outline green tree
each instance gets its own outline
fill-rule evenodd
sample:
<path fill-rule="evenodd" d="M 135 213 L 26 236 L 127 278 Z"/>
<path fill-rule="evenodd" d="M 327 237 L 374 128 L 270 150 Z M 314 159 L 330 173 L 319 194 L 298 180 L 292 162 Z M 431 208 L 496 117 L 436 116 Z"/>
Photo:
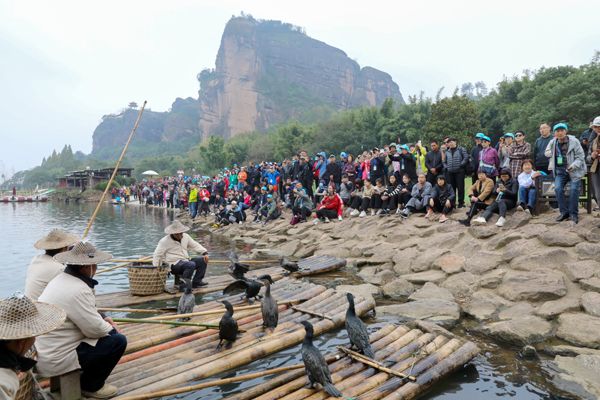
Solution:
<path fill-rule="evenodd" d="M 442 99 L 433 105 L 431 116 L 425 127 L 427 133 L 425 138 L 429 140 L 434 138 L 439 139 L 445 136 L 452 136 L 457 138 L 462 145 L 469 144 L 474 133 L 481 130 L 478 110 L 475 102 L 464 96 L 453 95 L 455 96 Z"/>

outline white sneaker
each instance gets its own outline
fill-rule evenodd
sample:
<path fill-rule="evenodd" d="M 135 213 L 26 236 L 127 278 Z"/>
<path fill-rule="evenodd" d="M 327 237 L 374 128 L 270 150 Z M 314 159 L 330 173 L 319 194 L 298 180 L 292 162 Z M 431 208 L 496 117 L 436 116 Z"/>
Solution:
<path fill-rule="evenodd" d="M 531 216 L 531 210 L 528 208 L 527 208 L 523 211 L 526 211 L 524 212 L 530 216 Z"/>
<path fill-rule="evenodd" d="M 500 227 L 504 226 L 505 222 L 506 221 L 504 217 L 500 217 L 496 223 L 495 225 L 499 227 Z"/>
<path fill-rule="evenodd" d="M 403 212 L 400 208 L 401 207 L 398 207 L 395 212 L 395 214 L 399 214 Z"/>
<path fill-rule="evenodd" d="M 89 398 L 100 399 L 107 399 L 112 397 L 116 395 L 119 389 L 115 386 L 107 384 L 105 384 L 102 388 L 95 392 L 90 392 L 82 391 L 82 393 L 85 397 Z"/>
<path fill-rule="evenodd" d="M 355 209 L 356 210 L 354 210 L 349 214 L 352 216 L 357 216 L 359 215 L 359 211 Z"/>
<path fill-rule="evenodd" d="M 366 216 L 367 215 L 365 211 L 361 211 L 363 212 L 360 212 L 359 217 L 361 217 L 361 218 Z"/>
<path fill-rule="evenodd" d="M 374 216 L 375 214 L 375 210 L 371 210 L 371 216 Z"/>
<path fill-rule="evenodd" d="M 485 225 L 487 222 L 485 218 L 481 217 L 474 218 L 471 222 L 472 225 Z"/>
<path fill-rule="evenodd" d="M 516 209 L 518 211 L 524 211 L 524 208 L 520 205 L 518 205 Z"/>
<path fill-rule="evenodd" d="M 330 221 L 330 219 L 326 217 L 325 217 L 324 221 L 325 223 L 329 223 Z"/>
<path fill-rule="evenodd" d="M 319 219 L 317 218 L 316 217 L 313 221 L 313 225 L 317 225 L 319 223 Z"/>

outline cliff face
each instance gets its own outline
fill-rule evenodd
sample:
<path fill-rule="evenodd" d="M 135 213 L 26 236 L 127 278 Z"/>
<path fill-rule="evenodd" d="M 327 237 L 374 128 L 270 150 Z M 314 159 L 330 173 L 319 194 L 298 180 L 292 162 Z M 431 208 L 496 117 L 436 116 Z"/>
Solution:
<path fill-rule="evenodd" d="M 257 21 L 251 18 L 231 18 L 224 31 L 214 70 L 205 70 L 198 76 L 201 86 L 199 99 L 201 112 L 199 128 L 203 136 L 218 135 L 227 137 L 250 131 L 267 129 L 273 125 L 291 118 L 302 118 L 320 107 L 338 110 L 368 105 L 375 106 L 382 104 L 386 98 L 392 98 L 399 102 L 403 102 L 398 86 L 388 74 L 370 67 L 362 68 L 342 51 L 305 35 L 299 28 L 276 21 Z"/>
<path fill-rule="evenodd" d="M 398 86 L 388 74 L 370 67 L 362 68 L 341 50 L 309 37 L 298 27 L 276 21 L 258 21 L 250 17 L 239 17 L 230 19 L 224 30 L 214 69 L 207 69 L 198 74 L 200 84 L 199 99 L 176 99 L 169 112 L 145 112 L 128 154 L 133 157 L 158 155 L 175 150 L 185 151 L 190 146 L 211 135 L 219 135 L 227 138 L 244 132 L 266 130 L 274 125 L 294 118 L 303 121 L 312 121 L 333 111 L 363 106 L 380 106 L 387 97 L 403 103 Z M 93 135 L 93 154 L 101 157 L 119 155 L 137 115 L 137 109 L 127 109 L 118 114 L 105 115 Z"/>

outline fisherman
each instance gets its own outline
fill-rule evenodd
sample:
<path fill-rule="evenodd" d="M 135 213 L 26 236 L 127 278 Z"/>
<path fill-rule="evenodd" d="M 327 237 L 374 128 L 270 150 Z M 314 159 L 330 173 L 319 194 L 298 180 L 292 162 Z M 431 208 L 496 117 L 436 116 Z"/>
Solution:
<path fill-rule="evenodd" d="M 30 350 L 35 341 L 35 337 L 54 330 L 64 322 L 66 313 L 58 307 L 45 303 L 35 302 L 23 295 L 14 295 L 0 302 L 0 399 L 15 399 L 19 386 L 18 372 L 25 373 L 31 369 L 37 363 L 33 359 L 26 357 L 26 353 Z"/>
<path fill-rule="evenodd" d="M 191 279 L 193 288 L 197 288 L 208 285 L 203 280 L 205 275 L 209 259 L 208 252 L 205 248 L 193 239 L 186 232 L 191 229 L 177 220 L 163 230 L 167 235 L 160 240 L 154 252 L 153 261 L 153 266 L 159 266 L 165 263 L 169 265 L 171 269 L 171 273 L 184 279 Z M 188 251 L 191 250 L 203 256 L 190 259 Z M 179 289 L 185 291 L 185 284 L 182 282 Z"/>
<path fill-rule="evenodd" d="M 53 229 L 44 237 L 37 241 L 33 246 L 37 249 L 44 250 L 45 254 L 36 255 L 31 262 L 27 271 L 25 286 L 25 295 L 33 300 L 37 300 L 49 282 L 64 270 L 64 266 L 60 263 L 54 260 L 54 256 L 63 252 L 68 251 L 70 246 L 74 245 L 79 240 L 76 236 L 58 229 Z"/>
<path fill-rule="evenodd" d="M 94 288 L 98 283 L 93 277 L 97 270 L 97 264 L 113 259 L 111 254 L 96 249 L 92 244 L 85 242 L 78 242 L 71 251 L 61 253 L 55 256 L 56 260 L 66 265 L 65 270 L 50 282 L 41 295 L 39 300 L 58 306 L 66 311 L 67 319 L 59 328 L 38 338 L 36 346 L 38 353 L 37 371 L 44 377 L 59 376 L 81 368 L 80 382 L 82 393 L 87 398 L 103 399 L 112 397 L 118 392 L 117 387 L 104 383 L 126 350 L 127 338 L 119 332 L 111 318 L 103 316 L 97 309 Z"/>

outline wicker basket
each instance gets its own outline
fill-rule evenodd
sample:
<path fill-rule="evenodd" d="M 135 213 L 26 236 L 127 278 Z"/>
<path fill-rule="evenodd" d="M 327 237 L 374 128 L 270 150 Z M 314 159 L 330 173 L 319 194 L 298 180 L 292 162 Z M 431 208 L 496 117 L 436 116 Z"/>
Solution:
<path fill-rule="evenodd" d="M 166 279 L 170 268 L 166 266 L 156 267 L 151 265 L 135 264 L 128 267 L 128 274 L 130 286 L 130 291 L 132 295 L 146 296 L 149 295 L 159 294 L 163 292 L 165 288 Z"/>
<path fill-rule="evenodd" d="M 15 400 L 29 400 L 34 399 L 35 391 L 35 384 L 31 370 L 26 372 L 18 372 L 19 388 L 15 396 Z M 28 350 L 24 356 L 31 359 L 37 359 L 37 352 L 34 346 Z"/>

